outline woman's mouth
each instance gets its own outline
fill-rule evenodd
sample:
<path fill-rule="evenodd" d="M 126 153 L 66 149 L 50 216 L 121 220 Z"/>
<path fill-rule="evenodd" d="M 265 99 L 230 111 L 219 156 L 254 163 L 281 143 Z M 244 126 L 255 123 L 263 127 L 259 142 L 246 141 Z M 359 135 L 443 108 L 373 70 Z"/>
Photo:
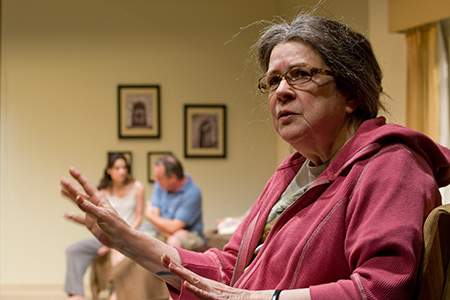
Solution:
<path fill-rule="evenodd" d="M 283 110 L 278 113 L 278 119 L 284 119 L 297 115 L 297 114 L 291 111 Z"/>

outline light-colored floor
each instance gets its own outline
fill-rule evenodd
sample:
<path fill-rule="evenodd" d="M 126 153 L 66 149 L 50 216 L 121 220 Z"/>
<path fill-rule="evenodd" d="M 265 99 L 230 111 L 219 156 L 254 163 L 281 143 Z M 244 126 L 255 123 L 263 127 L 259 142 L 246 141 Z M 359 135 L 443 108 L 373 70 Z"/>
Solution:
<path fill-rule="evenodd" d="M 63 291 L 63 285 L 51 284 L 47 285 L 0 285 L 0 300 L 66 300 L 70 297 Z M 90 277 L 90 268 L 88 268 L 83 279 L 84 283 L 84 287 L 85 295 L 86 300 L 105 300 L 109 295 L 108 291 L 101 291 L 99 299 L 92 299 L 92 295 L 90 291 L 89 279 Z"/>
<path fill-rule="evenodd" d="M 69 298 L 63 290 L 62 285 L 2 285 L 0 288 L 0 300 L 66 300 Z M 86 296 L 86 300 L 93 300 L 91 296 L 90 289 L 88 285 L 84 287 Z M 108 297 L 108 291 L 101 291 L 100 298 L 94 300 L 104 300 Z"/>
<path fill-rule="evenodd" d="M 19 296 L 11 296 L 13 295 L 6 296 L 2 295 L 0 298 L 2 300 L 67 300 L 67 296 L 66 295 L 56 296 L 38 296 L 34 295 L 24 296 L 25 295 Z"/>
<path fill-rule="evenodd" d="M 8 295 L 3 293 L 0 297 L 1 300 L 67 300 L 68 296 L 63 293 L 60 295 L 38 295 L 34 294 L 20 295 Z M 94 300 L 90 297 L 86 297 L 86 300 Z M 97 300 L 103 300 L 107 298 L 101 298 L 99 299 L 94 299 Z"/>

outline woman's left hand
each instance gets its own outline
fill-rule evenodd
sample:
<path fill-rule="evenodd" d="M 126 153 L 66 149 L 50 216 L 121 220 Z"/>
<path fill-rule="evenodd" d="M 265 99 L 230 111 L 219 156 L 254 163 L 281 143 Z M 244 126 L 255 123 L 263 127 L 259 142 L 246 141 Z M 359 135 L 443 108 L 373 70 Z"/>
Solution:
<path fill-rule="evenodd" d="M 208 300 L 249 300 L 250 298 L 251 291 L 234 288 L 210 279 L 204 278 L 185 268 L 178 263 L 172 260 L 165 254 L 162 258 L 162 262 L 163 266 L 170 270 L 173 274 L 179 277 L 184 281 L 183 284 L 185 289 L 199 299 Z"/>
<path fill-rule="evenodd" d="M 60 182 L 62 186 L 61 193 L 79 206 L 81 210 L 85 212 L 85 218 L 71 213 L 65 213 L 65 217 L 74 221 L 85 225 L 102 244 L 110 248 L 114 248 L 116 244 L 128 246 L 128 241 L 124 239 L 130 236 L 130 231 L 131 227 L 117 213 L 104 195 L 85 177 L 76 169 L 70 168 L 69 173 L 81 184 L 82 188 L 75 184 L 67 178 L 62 178 Z"/>

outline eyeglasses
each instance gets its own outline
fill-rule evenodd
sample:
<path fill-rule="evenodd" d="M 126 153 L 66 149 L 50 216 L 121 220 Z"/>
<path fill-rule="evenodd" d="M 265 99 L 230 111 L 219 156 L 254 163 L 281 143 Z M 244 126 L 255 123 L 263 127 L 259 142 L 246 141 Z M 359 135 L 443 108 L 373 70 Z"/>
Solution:
<path fill-rule="evenodd" d="M 301 64 L 292 68 L 287 72 L 281 75 L 275 74 L 269 74 L 264 76 L 259 79 L 258 88 L 263 93 L 269 93 L 276 90 L 284 77 L 288 84 L 295 88 L 295 86 L 299 85 L 304 84 L 312 80 L 312 77 L 316 74 L 328 75 L 337 77 L 337 73 L 333 71 L 317 68 L 315 68 L 305 64 Z"/>

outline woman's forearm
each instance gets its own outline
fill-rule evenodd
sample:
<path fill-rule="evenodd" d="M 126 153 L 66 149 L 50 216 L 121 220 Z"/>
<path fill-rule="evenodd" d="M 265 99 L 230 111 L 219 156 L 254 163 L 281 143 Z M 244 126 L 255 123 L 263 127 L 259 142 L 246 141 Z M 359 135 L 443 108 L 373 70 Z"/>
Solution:
<path fill-rule="evenodd" d="M 178 277 L 171 274 L 161 263 L 161 257 L 165 254 L 169 256 L 173 260 L 181 264 L 181 259 L 176 249 L 146 234 L 130 228 L 132 229 L 122 236 L 126 237 L 119 243 L 114 245 L 115 248 L 131 259 L 135 261 L 143 267 L 177 289 L 181 289 L 181 279 Z"/>

